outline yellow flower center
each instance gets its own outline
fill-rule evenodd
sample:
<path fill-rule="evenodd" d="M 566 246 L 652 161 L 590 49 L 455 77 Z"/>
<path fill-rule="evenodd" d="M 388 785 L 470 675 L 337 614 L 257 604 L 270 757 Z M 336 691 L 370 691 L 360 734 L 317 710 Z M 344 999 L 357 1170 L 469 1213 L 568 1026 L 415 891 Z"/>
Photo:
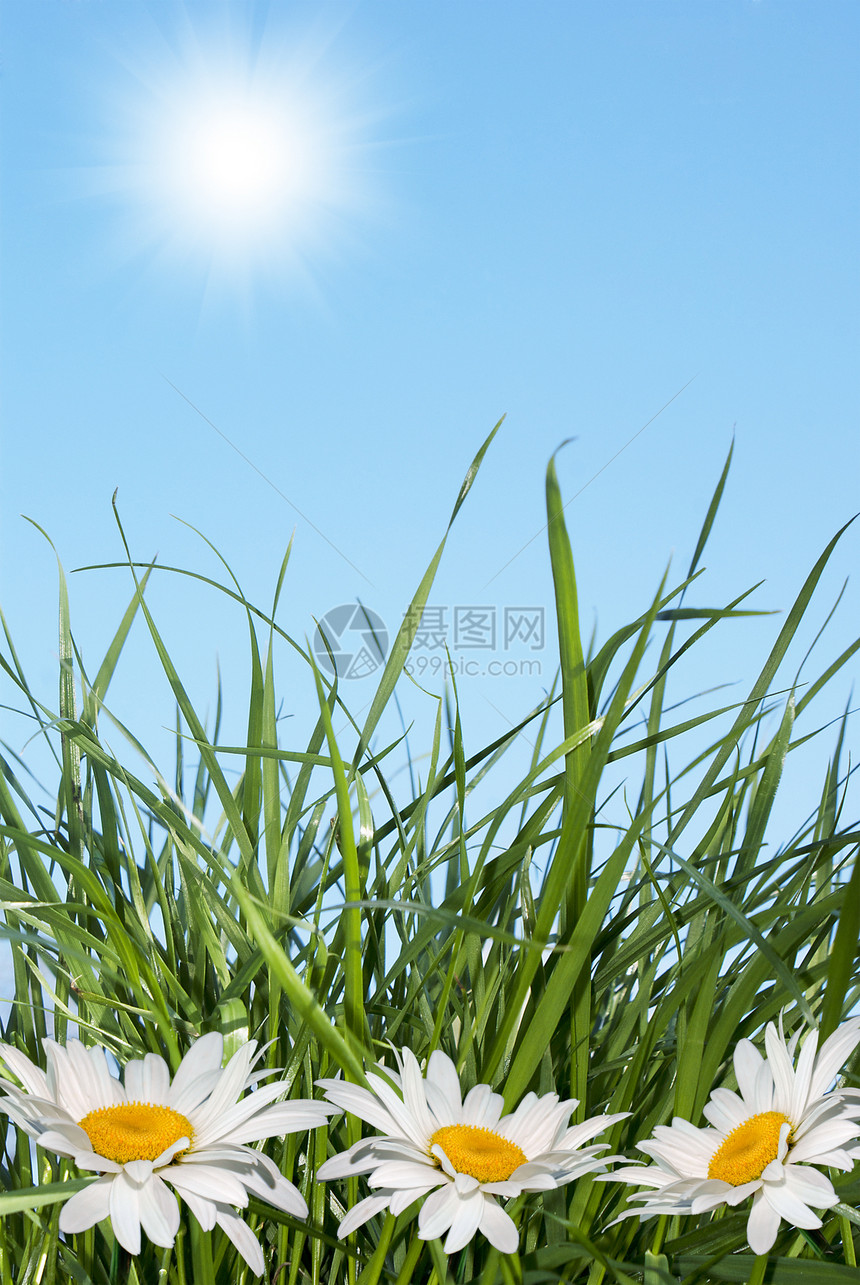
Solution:
<path fill-rule="evenodd" d="M 518 1167 L 527 1162 L 527 1157 L 517 1145 L 489 1129 L 466 1125 L 453 1125 L 440 1128 L 430 1138 L 430 1147 L 437 1144 L 442 1148 L 455 1171 L 469 1175 L 481 1182 L 498 1182 L 507 1180 Z"/>
<path fill-rule="evenodd" d="M 184 1137 L 192 1138 L 192 1126 L 186 1117 L 166 1106 L 137 1102 L 130 1102 L 94 1110 L 78 1122 L 90 1139 L 95 1153 L 120 1165 L 139 1160 L 155 1160 L 172 1144 Z"/>
<path fill-rule="evenodd" d="M 708 1169 L 708 1178 L 722 1180 L 734 1186 L 738 1186 L 760 1177 L 765 1167 L 777 1157 L 781 1126 L 790 1122 L 784 1114 L 771 1111 L 754 1115 L 729 1133 L 710 1161 Z"/>

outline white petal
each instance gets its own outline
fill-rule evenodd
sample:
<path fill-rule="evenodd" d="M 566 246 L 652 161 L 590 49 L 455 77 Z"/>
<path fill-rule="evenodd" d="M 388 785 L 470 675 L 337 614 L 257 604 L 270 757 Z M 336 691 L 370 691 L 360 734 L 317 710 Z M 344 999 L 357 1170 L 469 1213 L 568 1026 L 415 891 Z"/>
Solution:
<path fill-rule="evenodd" d="M 828 1177 L 817 1170 L 809 1167 L 790 1164 L 784 1168 L 784 1180 L 795 1196 L 804 1202 L 818 1208 L 831 1208 L 837 1204 L 839 1199 Z"/>
<path fill-rule="evenodd" d="M 419 1213 L 419 1239 L 434 1239 L 442 1236 L 449 1228 L 454 1219 L 459 1202 L 459 1198 L 452 1183 L 445 1186 L 432 1193 L 424 1202 Z"/>
<path fill-rule="evenodd" d="M 212 1230 L 216 1224 L 217 1209 L 216 1203 L 205 1199 L 190 1191 L 184 1191 L 181 1198 L 197 1220 L 203 1230 L 207 1232 Z"/>
<path fill-rule="evenodd" d="M 88 1230 L 96 1224 L 109 1216 L 110 1191 L 113 1180 L 112 1176 L 99 1179 L 73 1195 L 64 1204 L 60 1214 L 59 1231 L 70 1234 Z"/>
<path fill-rule="evenodd" d="M 513 1181 L 504 1181 L 491 1183 L 484 1182 L 480 1184 L 483 1193 L 495 1195 L 499 1195 L 505 1198 L 513 1198 L 520 1195 L 522 1191 L 522 1185 Z"/>
<path fill-rule="evenodd" d="M 429 1138 L 437 1127 L 437 1123 L 427 1106 L 425 1095 L 425 1084 L 417 1061 L 410 1049 L 403 1049 L 403 1068 L 401 1080 L 404 1103 L 419 1129 L 421 1134 Z"/>
<path fill-rule="evenodd" d="M 99 1047 L 86 1048 L 80 1041 L 70 1041 L 74 1066 L 74 1074 L 78 1076 L 78 1087 L 87 1097 L 87 1112 L 105 1105 L 114 1105 L 126 1101 L 126 1096 L 121 1084 L 110 1072 L 105 1051 Z M 65 1095 L 66 1085 L 61 1088 L 61 1095 Z"/>
<path fill-rule="evenodd" d="M 559 1100 L 555 1094 L 547 1094 L 537 1098 L 528 1094 L 522 1102 L 527 1103 L 530 1096 L 535 1099 L 522 1111 L 523 1104 L 510 1116 L 499 1121 L 498 1131 L 521 1147 L 529 1159 L 534 1159 L 541 1153 L 554 1149 L 564 1135 L 569 1118 L 576 1105 L 573 1099 Z"/>
<path fill-rule="evenodd" d="M 375 1215 L 388 1207 L 389 1194 L 372 1196 L 360 1201 L 347 1212 L 340 1224 L 338 1231 L 338 1238 L 343 1239 L 358 1227 L 362 1225 Z"/>
<path fill-rule="evenodd" d="M 511 1254 L 516 1253 L 519 1242 L 519 1234 L 515 1225 L 509 1215 L 491 1198 L 484 1198 L 479 1230 L 494 1247 L 502 1253 Z"/>
<path fill-rule="evenodd" d="M 775 1109 L 775 1096 L 776 1092 L 774 1078 L 768 1063 L 764 1059 L 757 1073 L 754 1095 L 755 1113 L 762 1113 Z"/>
<path fill-rule="evenodd" d="M 791 1106 L 794 1080 L 794 1070 L 786 1046 L 773 1023 L 768 1023 L 765 1032 L 768 1065 L 773 1077 L 774 1086 L 773 1109 L 788 1116 Z"/>
<path fill-rule="evenodd" d="M 425 1093 L 426 1099 L 439 1124 L 444 1125 L 459 1122 L 462 1104 L 461 1087 L 454 1063 L 443 1052 L 436 1050 L 431 1055 L 428 1062 L 425 1081 Z"/>
<path fill-rule="evenodd" d="M 168 1146 L 152 1163 L 153 1169 L 160 1169 L 166 1166 L 172 1162 L 173 1158 L 177 1152 L 188 1149 L 190 1145 L 190 1137 L 184 1136 Z"/>
<path fill-rule="evenodd" d="M 410 1188 L 392 1193 L 389 1202 L 389 1208 L 391 1213 L 396 1216 L 402 1213 L 415 1201 L 427 1195 L 445 1179 L 440 1176 L 436 1183 L 420 1188 Z"/>
<path fill-rule="evenodd" d="M 740 1095 L 752 1107 L 752 1113 L 758 1113 L 758 1108 L 755 1104 L 757 1075 L 764 1062 L 762 1055 L 748 1039 L 741 1039 L 736 1046 L 734 1054 L 734 1067 Z"/>
<path fill-rule="evenodd" d="M 26 1055 L 9 1044 L 0 1044 L 0 1057 L 21 1082 L 28 1093 L 41 1098 L 49 1097 L 48 1081 L 44 1071 L 34 1065 Z"/>
<path fill-rule="evenodd" d="M 729 1198 L 736 1189 L 732 1188 L 730 1184 L 717 1180 L 709 1180 L 700 1184 L 698 1189 L 691 1201 L 691 1212 L 696 1215 L 704 1212 L 708 1212 L 725 1203 L 730 1203 Z M 755 1190 L 761 1184 L 756 1183 Z M 744 1196 L 752 1193 L 744 1192 Z"/>
<path fill-rule="evenodd" d="M 780 1216 L 793 1226 L 806 1229 L 815 1229 L 821 1226 L 821 1219 L 808 1208 L 793 1192 L 788 1184 L 765 1183 L 762 1189 L 763 1197 Z"/>
<path fill-rule="evenodd" d="M 121 1173 L 112 1179 L 109 1196 L 109 1215 L 116 1239 L 129 1253 L 136 1255 L 140 1253 L 141 1241 L 138 1202 L 139 1189 Z"/>
<path fill-rule="evenodd" d="M 504 1106 L 504 1100 L 502 1096 L 493 1092 L 490 1086 L 485 1084 L 478 1084 L 471 1089 L 463 1102 L 462 1115 L 462 1122 L 473 1126 L 494 1129 L 498 1123 Z"/>
<path fill-rule="evenodd" d="M 183 1163 L 160 1171 L 160 1177 L 171 1184 L 181 1195 L 190 1190 L 206 1199 L 230 1205 L 246 1206 L 248 1202 L 246 1189 L 238 1179 L 224 1169 L 201 1164 Z"/>
<path fill-rule="evenodd" d="M 525 1190 L 534 1191 L 557 1189 L 558 1184 L 554 1175 L 545 1166 L 538 1162 L 529 1162 L 518 1167 L 510 1176 L 510 1181 Z"/>
<path fill-rule="evenodd" d="M 376 1167 L 368 1183 L 373 1188 L 385 1187 L 396 1189 L 407 1187 L 416 1187 L 429 1184 L 434 1185 L 433 1179 L 439 1170 L 428 1160 L 426 1164 L 402 1161 L 387 1161 Z"/>
<path fill-rule="evenodd" d="M 139 1188 L 148 1183 L 152 1176 L 153 1170 L 153 1162 L 144 1159 L 127 1162 L 123 1167 L 123 1171 L 125 1176 L 134 1186 Z"/>
<path fill-rule="evenodd" d="M 834 1148 L 841 1148 L 844 1144 L 860 1136 L 860 1129 L 854 1121 L 837 1120 L 830 1123 L 822 1124 L 797 1140 L 791 1149 L 791 1163 L 813 1160 Z"/>
<path fill-rule="evenodd" d="M 297 1218 L 305 1219 L 308 1215 L 308 1207 L 303 1197 L 296 1187 L 280 1173 L 276 1173 L 275 1182 L 268 1181 L 260 1174 L 256 1172 L 245 1176 L 244 1183 L 248 1191 L 253 1193 L 273 1206 L 286 1212 Z"/>
<path fill-rule="evenodd" d="M 818 1030 L 811 1030 L 805 1037 L 797 1062 L 794 1079 L 794 1084 L 790 1109 L 788 1114 L 791 1121 L 800 1120 L 806 1112 L 809 1099 L 816 1052 L 818 1043 Z"/>
<path fill-rule="evenodd" d="M 171 1247 L 174 1243 L 180 1220 L 178 1204 L 174 1195 L 155 1174 L 141 1191 L 138 1200 L 138 1209 L 141 1225 L 149 1240 L 162 1247 Z"/>
<path fill-rule="evenodd" d="M 624 1112 L 587 1118 L 579 1124 L 575 1124 L 562 1135 L 557 1144 L 558 1149 L 574 1150 L 612 1126 L 616 1122 L 628 1118 L 630 1113 Z"/>
<path fill-rule="evenodd" d="M 407 1139 L 419 1146 L 426 1146 L 430 1135 L 420 1121 L 414 1117 L 397 1092 L 378 1075 L 369 1071 L 367 1078 L 380 1102 L 395 1123 L 395 1128 L 391 1132 Z"/>
<path fill-rule="evenodd" d="M 853 1018 L 840 1026 L 825 1042 L 819 1051 L 810 1087 L 810 1098 L 820 1097 L 830 1086 L 849 1055 L 860 1041 L 860 1018 Z"/>
<path fill-rule="evenodd" d="M 780 1225 L 780 1216 L 764 1198 L 762 1189 L 754 1197 L 747 1224 L 747 1236 L 750 1247 L 756 1255 L 767 1254 L 774 1244 Z"/>
<path fill-rule="evenodd" d="M 336 1109 L 326 1103 L 297 1099 L 267 1107 L 264 1101 L 254 1102 L 265 1090 L 257 1089 L 220 1118 L 210 1118 L 203 1127 L 195 1131 L 195 1146 L 207 1146 L 217 1141 L 236 1143 L 246 1143 L 272 1137 L 282 1137 L 288 1134 L 324 1126 Z M 273 1096 L 284 1092 L 286 1086 L 279 1082 L 266 1088 L 273 1090 Z"/>
<path fill-rule="evenodd" d="M 376 1157 L 365 1146 L 363 1142 L 358 1142 L 346 1151 L 336 1154 L 325 1161 L 316 1171 L 316 1178 L 323 1181 L 327 1181 L 356 1174 L 368 1172 L 375 1168 L 378 1162 Z"/>
<path fill-rule="evenodd" d="M 119 1081 L 111 1075 L 104 1049 L 97 1047 L 86 1048 L 80 1041 L 70 1041 L 66 1048 L 72 1056 L 66 1061 L 73 1066 L 71 1076 L 66 1076 L 60 1088 L 60 1101 L 64 1102 L 66 1093 L 70 1091 L 72 1078 L 77 1081 L 75 1088 L 83 1096 L 86 1108 L 84 1114 L 105 1105 L 112 1105 L 125 1101 L 125 1093 Z"/>
<path fill-rule="evenodd" d="M 123 1067 L 123 1082 L 129 1101 L 145 1101 L 143 1094 L 143 1059 L 132 1059 Z"/>
<path fill-rule="evenodd" d="M 197 1039 L 183 1058 L 172 1081 L 168 1105 L 184 1114 L 186 1110 L 177 1104 L 180 1099 L 189 1107 L 188 1091 L 194 1083 L 202 1077 L 209 1077 L 214 1072 L 220 1074 L 223 1060 L 223 1038 L 220 1033 L 210 1032 Z"/>
<path fill-rule="evenodd" d="M 231 1210 L 219 1206 L 216 1215 L 217 1222 L 255 1274 L 262 1275 L 265 1270 L 265 1259 L 260 1244 L 246 1224 Z"/>
<path fill-rule="evenodd" d="M 450 1254 L 457 1252 L 473 1239 L 481 1220 L 485 1199 L 479 1189 L 468 1194 L 459 1196 L 458 1205 L 444 1247 L 445 1253 Z"/>
<path fill-rule="evenodd" d="M 751 1112 L 748 1104 L 736 1094 L 726 1088 L 719 1088 L 713 1091 L 708 1102 L 703 1110 L 703 1114 L 712 1126 L 727 1134 L 750 1118 Z"/>
<path fill-rule="evenodd" d="M 164 1059 L 153 1053 L 148 1053 L 142 1061 L 141 1092 L 141 1100 L 158 1105 L 168 1105 L 171 1094 L 171 1085 L 169 1069 Z"/>
<path fill-rule="evenodd" d="M 105 1095 L 99 1093 L 99 1078 L 96 1064 L 91 1062 L 83 1045 L 78 1040 L 70 1040 L 65 1047 L 48 1038 L 42 1040 L 47 1060 L 47 1080 L 50 1095 L 76 1122 L 85 1117 L 91 1110 L 113 1103 L 114 1099 L 110 1092 Z"/>
<path fill-rule="evenodd" d="M 206 1130 L 212 1121 L 217 1121 L 234 1106 L 246 1088 L 249 1070 L 256 1048 L 256 1042 L 252 1041 L 237 1050 L 222 1071 L 208 1098 L 195 1111 L 194 1126 L 202 1131 Z"/>
<path fill-rule="evenodd" d="M 337 1079 L 321 1079 L 314 1082 L 324 1090 L 326 1098 L 341 1109 L 357 1116 L 387 1135 L 400 1135 L 401 1131 L 396 1120 L 376 1098 L 374 1094 L 363 1088 Z"/>
<path fill-rule="evenodd" d="M 440 1144 L 437 1143 L 432 1146 L 431 1153 L 440 1164 L 445 1174 L 453 1181 L 457 1177 L 457 1172 L 454 1168 L 453 1164 Z"/>
<path fill-rule="evenodd" d="M 39 1145 L 48 1150 L 54 1151 L 61 1155 L 74 1157 L 78 1154 L 86 1155 L 92 1153 L 92 1144 L 86 1132 L 74 1123 L 56 1122 L 53 1127 L 40 1133 L 38 1139 Z"/>

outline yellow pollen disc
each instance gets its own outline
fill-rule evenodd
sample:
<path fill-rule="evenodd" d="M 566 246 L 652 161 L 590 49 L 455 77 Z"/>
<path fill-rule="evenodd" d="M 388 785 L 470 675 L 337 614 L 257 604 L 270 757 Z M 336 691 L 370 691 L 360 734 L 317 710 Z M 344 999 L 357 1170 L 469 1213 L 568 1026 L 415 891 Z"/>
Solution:
<path fill-rule="evenodd" d="M 430 1147 L 437 1144 L 442 1148 L 455 1171 L 469 1175 L 481 1182 L 498 1182 L 507 1180 L 518 1167 L 527 1162 L 527 1157 L 517 1145 L 489 1129 L 465 1125 L 451 1125 L 437 1130 L 430 1139 Z"/>
<path fill-rule="evenodd" d="M 756 1114 L 730 1132 L 712 1158 L 708 1168 L 708 1178 L 722 1180 L 734 1186 L 738 1186 L 760 1177 L 765 1167 L 777 1157 L 781 1125 L 791 1122 L 784 1114 L 772 1111 Z"/>
<path fill-rule="evenodd" d="M 168 1107 L 138 1102 L 131 1102 L 94 1110 L 78 1122 L 90 1139 L 95 1153 L 122 1165 L 137 1160 L 155 1160 L 172 1144 L 184 1137 L 192 1138 L 192 1127 L 187 1118 Z"/>

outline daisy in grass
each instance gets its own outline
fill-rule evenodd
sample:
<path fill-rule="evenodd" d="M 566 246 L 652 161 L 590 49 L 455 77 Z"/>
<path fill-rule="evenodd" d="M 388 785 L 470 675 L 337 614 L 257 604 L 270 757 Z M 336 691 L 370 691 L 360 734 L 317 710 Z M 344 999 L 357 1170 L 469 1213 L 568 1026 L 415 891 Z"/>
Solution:
<path fill-rule="evenodd" d="M 47 1074 L 16 1049 L 0 1043 L 0 1058 L 24 1087 L 3 1081 L 2 1109 L 43 1148 L 72 1159 L 78 1168 L 103 1175 L 68 1199 L 60 1214 L 59 1229 L 66 1234 L 84 1231 L 109 1217 L 117 1240 L 132 1255 L 141 1252 L 141 1227 L 150 1240 L 161 1247 L 172 1247 L 180 1223 L 175 1193 L 181 1196 L 206 1232 L 218 1223 L 254 1272 L 262 1275 L 265 1266 L 261 1245 L 232 1207 L 247 1207 L 249 1192 L 296 1217 L 307 1216 L 306 1201 L 269 1158 L 246 1144 L 323 1125 L 332 1111 L 325 1103 L 302 1100 L 274 1103 L 288 1088 L 282 1081 L 260 1086 L 243 1098 L 242 1094 L 270 1073 L 252 1070 L 260 1055 L 254 1040 L 240 1048 L 223 1068 L 223 1038 L 213 1032 L 198 1039 L 182 1060 L 172 1082 L 166 1062 L 153 1053 L 125 1065 L 123 1084 L 111 1075 L 104 1051 L 73 1040 L 64 1046 L 51 1039 L 42 1040 L 47 1057 Z"/>
<path fill-rule="evenodd" d="M 799 1032 L 788 1042 L 771 1022 L 765 1030 L 766 1059 L 749 1040 L 741 1040 L 735 1049 L 734 1064 L 739 1093 L 718 1087 L 703 1110 L 712 1128 L 699 1128 L 676 1116 L 671 1126 L 658 1126 L 651 1139 L 636 1145 L 657 1163 L 617 1169 L 606 1179 L 654 1189 L 633 1195 L 644 1207 L 625 1211 L 620 1217 L 704 1213 L 724 1204 L 735 1206 L 752 1196 L 747 1228 L 748 1243 L 755 1254 L 765 1254 L 772 1248 L 782 1219 L 797 1228 L 814 1229 L 823 1225 L 813 1209 L 830 1209 L 839 1202 L 829 1178 L 814 1166 L 851 1170 L 858 1149 L 845 1146 L 860 1138 L 860 1092 L 832 1087 L 837 1073 L 860 1041 L 860 1017 L 845 1022 L 818 1050 L 818 1031 L 808 1032 L 794 1065 Z"/>
<path fill-rule="evenodd" d="M 603 1146 L 580 1147 L 624 1115 L 604 1115 L 567 1128 L 575 1100 L 559 1101 L 557 1094 L 526 1095 L 515 1112 L 502 1117 L 503 1099 L 486 1084 L 475 1085 L 463 1099 L 455 1065 L 439 1050 L 431 1054 L 424 1078 L 412 1051 L 402 1050 L 398 1074 L 380 1066 L 367 1075 L 371 1091 L 333 1078 L 316 1081 L 330 1102 L 375 1126 L 383 1135 L 365 1139 L 326 1161 L 316 1176 L 329 1180 L 367 1173 L 373 1194 L 355 1205 L 342 1219 L 338 1234 L 342 1239 L 384 1208 L 397 1216 L 416 1200 L 423 1201 L 418 1217 L 420 1239 L 429 1240 L 447 1235 L 443 1249 L 450 1254 L 463 1248 L 479 1232 L 501 1252 L 515 1253 L 520 1238 L 515 1224 L 495 1199 L 519 1196 L 522 1192 L 550 1190 L 590 1172 L 604 1170 L 605 1162 L 595 1158 Z"/>

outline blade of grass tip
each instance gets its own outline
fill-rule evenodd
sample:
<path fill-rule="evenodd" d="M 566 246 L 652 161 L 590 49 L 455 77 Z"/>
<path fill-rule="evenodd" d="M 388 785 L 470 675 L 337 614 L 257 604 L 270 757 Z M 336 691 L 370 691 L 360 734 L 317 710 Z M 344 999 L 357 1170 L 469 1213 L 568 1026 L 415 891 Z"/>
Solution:
<path fill-rule="evenodd" d="M 666 841 L 673 846 L 681 833 L 696 814 L 753 718 L 760 703 L 764 698 L 794 636 L 824 569 L 838 541 L 856 518 L 852 518 L 837 531 L 805 580 L 771 651 L 732 727 L 724 738 L 721 746 L 715 754 L 698 787 L 686 804 Z"/>
<path fill-rule="evenodd" d="M 267 755 L 262 758 L 262 777 L 263 821 L 269 893 L 271 898 L 277 886 L 279 894 L 283 893 L 280 877 L 280 868 L 283 863 L 289 865 L 288 845 L 282 852 L 281 823 L 281 767 L 277 758 Z M 262 748 L 274 750 L 278 748 L 276 703 L 274 678 L 273 635 L 270 634 L 263 687 L 262 714 Z M 285 872 L 288 888 L 289 874 L 288 868 Z"/>
<path fill-rule="evenodd" d="M 135 594 L 125 612 L 100 666 L 90 690 L 99 705 L 103 702 L 124 645 L 139 607 L 139 597 Z M 153 568 L 149 567 L 141 579 L 140 584 L 140 594 L 144 592 Z M 90 717 L 84 716 L 83 721 L 94 724 L 97 709 L 93 709 Z"/>
<path fill-rule="evenodd" d="M 262 781 L 265 845 L 270 898 L 277 886 L 278 893 L 283 894 L 283 875 L 285 875 L 287 891 L 289 886 L 289 857 L 288 846 L 282 852 L 281 825 L 281 768 L 276 759 L 265 757 L 262 763 Z M 292 536 L 280 568 L 272 603 L 263 694 L 263 745 L 274 750 L 278 746 L 274 678 L 274 622 L 292 548 Z M 288 868 L 281 874 L 282 863 Z M 278 904 L 283 905 L 282 895 Z"/>
<path fill-rule="evenodd" d="M 692 576 L 695 572 L 711 531 L 721 501 L 728 476 L 732 459 L 735 441 L 733 432 L 732 441 L 720 477 L 708 508 L 690 564 L 688 575 Z"/>
<path fill-rule="evenodd" d="M 744 836 L 737 858 L 734 873 L 735 877 L 744 875 L 755 865 L 765 838 L 765 834 L 790 744 L 795 715 L 795 701 L 793 691 L 789 698 L 778 730 L 766 752 L 765 766 L 750 804 Z"/>
<path fill-rule="evenodd" d="M 555 596 L 561 670 L 564 737 L 571 737 L 590 721 L 588 691 L 579 620 L 577 587 L 571 547 L 564 518 L 564 511 L 553 455 L 547 467 L 546 486 L 547 529 Z M 565 772 L 565 811 L 569 810 L 571 797 L 578 788 L 589 755 L 588 746 L 584 744 L 566 755 Z"/>
<path fill-rule="evenodd" d="M 827 978 L 821 1017 L 820 1040 L 825 1040 L 836 1028 L 842 1018 L 845 1000 L 857 956 L 857 949 L 860 938 L 860 855 L 855 860 L 851 875 L 844 889 L 838 924 L 827 966 Z"/>
<path fill-rule="evenodd" d="M 561 675 L 564 736 L 568 739 L 589 723 L 588 685 L 581 638 L 575 570 L 553 455 L 548 463 L 546 482 L 547 530 L 555 595 Z M 578 1100 L 575 1116 L 577 1123 L 585 1118 L 591 1012 L 590 958 L 576 979 L 570 999 L 571 1075 L 571 1096 Z M 586 827 L 572 856 L 571 876 L 566 886 L 562 912 L 562 929 L 579 921 L 586 902 L 590 832 Z M 590 753 L 589 743 L 584 742 L 565 756 L 563 818 L 569 814 L 581 786 Z"/>
<path fill-rule="evenodd" d="M 402 673 L 415 635 L 420 625 L 422 616 L 445 546 L 452 525 L 474 481 L 484 456 L 503 421 L 503 416 L 484 441 L 466 473 L 444 535 L 415 593 L 396 636 L 359 739 L 352 765 L 353 774 L 365 752 L 371 737 Z"/>
<path fill-rule="evenodd" d="M 194 738 L 199 743 L 199 749 L 217 793 L 232 833 L 239 848 L 243 865 L 250 865 L 255 859 L 254 848 L 249 839 L 234 795 L 221 769 L 215 752 L 181 682 L 146 602 L 140 593 L 140 585 L 131 556 L 124 530 L 117 510 L 115 493 L 113 499 L 114 515 L 128 559 L 127 563 L 138 591 L 140 606 L 161 664 L 178 704 Z"/>
<path fill-rule="evenodd" d="M 251 637 L 251 689 L 250 693 L 247 732 L 247 745 L 248 749 L 242 780 L 242 815 L 249 841 L 256 847 L 259 839 L 259 829 L 262 806 L 262 767 L 264 760 L 260 755 L 252 753 L 264 744 L 264 681 L 257 641 L 252 618 L 249 613 L 248 621 Z"/>
<path fill-rule="evenodd" d="M 831 679 L 860 648 L 860 638 L 857 638 L 849 647 L 845 649 L 835 661 L 813 682 L 809 686 L 802 697 L 797 701 L 797 715 L 801 713 L 805 707 Z"/>
<path fill-rule="evenodd" d="M 6 618 L 0 608 L 0 621 L 9 651 L 11 665 L 0 652 L 0 670 L 4 671 L 26 699 L 31 709 L 34 721 L 38 724 L 41 733 L 45 733 L 44 707 L 35 698 L 24 674 L 23 668 L 17 655 Z M 60 761 L 52 740 L 45 735 L 44 740 L 49 751 L 59 767 Z"/>
<path fill-rule="evenodd" d="M 61 561 L 52 540 L 38 523 L 26 518 L 46 539 L 55 555 L 58 573 L 59 611 L 59 719 L 77 720 L 74 672 L 74 648 L 71 635 L 70 612 L 66 577 Z M 69 849 L 79 861 L 83 862 L 83 840 L 84 822 L 81 785 L 80 750 L 75 742 L 61 731 L 62 760 L 63 764 L 60 794 L 67 815 Z"/>

